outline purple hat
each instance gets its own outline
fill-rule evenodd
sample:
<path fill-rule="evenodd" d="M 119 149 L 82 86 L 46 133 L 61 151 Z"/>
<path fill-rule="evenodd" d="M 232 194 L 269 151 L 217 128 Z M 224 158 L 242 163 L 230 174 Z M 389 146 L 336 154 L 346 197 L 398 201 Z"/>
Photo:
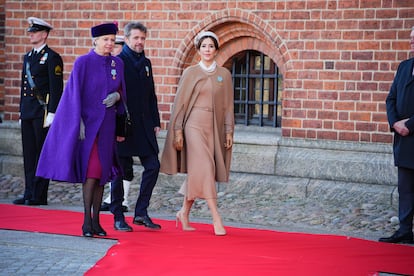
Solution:
<path fill-rule="evenodd" d="M 114 36 L 118 32 L 118 28 L 116 24 L 112 23 L 105 23 L 92 27 L 91 29 L 91 33 L 93 38 L 105 35 L 113 34 Z"/>

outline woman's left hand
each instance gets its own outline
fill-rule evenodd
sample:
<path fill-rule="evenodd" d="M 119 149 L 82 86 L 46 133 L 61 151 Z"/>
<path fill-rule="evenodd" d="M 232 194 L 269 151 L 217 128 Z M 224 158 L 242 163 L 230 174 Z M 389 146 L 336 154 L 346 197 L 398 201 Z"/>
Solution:
<path fill-rule="evenodd" d="M 117 92 L 112 92 L 104 99 L 102 103 L 108 108 L 113 106 L 120 98 L 120 94 Z"/>
<path fill-rule="evenodd" d="M 117 136 L 116 139 L 117 142 L 121 142 L 125 141 L 125 137 L 119 136 Z"/>
<path fill-rule="evenodd" d="M 227 150 L 231 148 L 233 144 L 233 137 L 232 133 L 228 133 L 227 132 L 226 137 L 225 145 L 224 145 Z"/>

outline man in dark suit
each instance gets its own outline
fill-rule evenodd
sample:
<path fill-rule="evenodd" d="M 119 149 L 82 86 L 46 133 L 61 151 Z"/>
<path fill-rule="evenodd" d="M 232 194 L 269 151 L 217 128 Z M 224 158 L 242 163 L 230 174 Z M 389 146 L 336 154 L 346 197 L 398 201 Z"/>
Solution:
<path fill-rule="evenodd" d="M 153 223 L 149 216 L 147 209 L 149 205 L 151 196 L 159 174 L 160 164 L 158 157 L 159 150 L 156 137 L 160 129 L 160 121 L 156 95 L 155 90 L 151 63 L 149 59 L 145 57 L 144 48 L 147 31 L 146 27 L 138 22 L 131 22 L 125 26 L 124 30 L 125 40 L 125 44 L 119 56 L 124 62 L 124 69 L 127 97 L 127 106 L 132 119 L 133 127 L 133 133 L 131 137 L 126 137 L 125 141 L 117 143 L 119 159 L 123 169 L 124 174 L 123 178 L 117 178 L 111 184 L 111 204 L 110 208 L 115 217 L 115 229 L 119 230 L 116 224 L 121 225 L 117 221 L 122 221 L 123 215 L 122 211 L 123 189 L 123 182 L 129 185 L 133 178 L 133 156 L 138 156 L 144 169 L 142 176 L 140 187 L 140 191 L 136 203 L 133 223 L 153 229 L 161 229 L 161 225 Z"/>
<path fill-rule="evenodd" d="M 41 205 L 47 205 L 47 197 L 49 180 L 35 176 L 38 159 L 49 127 L 53 121 L 54 115 L 63 90 L 63 62 L 61 56 L 47 46 L 46 41 L 52 26 L 44 20 L 34 17 L 29 17 L 28 21 L 31 26 L 27 29 L 33 49 L 24 56 L 21 85 L 20 111 L 21 129 L 25 179 L 25 189 L 23 197 L 13 201 L 14 204 Z"/>
<path fill-rule="evenodd" d="M 399 228 L 392 236 L 380 238 L 379 241 L 393 243 L 413 243 L 413 236 L 414 198 L 414 57 L 400 63 L 388 96 L 386 100 L 387 114 L 390 127 L 394 134 L 394 141 L 393 145 L 394 157 L 394 162 L 398 169 L 399 217 Z M 414 26 L 411 31 L 410 38 L 411 52 L 414 53 Z"/>

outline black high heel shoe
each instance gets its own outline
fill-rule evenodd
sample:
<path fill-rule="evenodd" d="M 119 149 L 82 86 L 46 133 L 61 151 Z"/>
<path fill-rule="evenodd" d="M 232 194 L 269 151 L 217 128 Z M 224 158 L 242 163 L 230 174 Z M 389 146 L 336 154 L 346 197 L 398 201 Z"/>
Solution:
<path fill-rule="evenodd" d="M 94 225 L 93 228 L 93 234 L 97 235 L 102 237 L 107 236 L 107 232 L 98 224 L 99 225 Z"/>
<path fill-rule="evenodd" d="M 93 232 L 90 226 L 87 226 L 83 225 L 82 228 L 82 233 L 84 237 L 89 237 L 87 238 L 93 237 Z"/>

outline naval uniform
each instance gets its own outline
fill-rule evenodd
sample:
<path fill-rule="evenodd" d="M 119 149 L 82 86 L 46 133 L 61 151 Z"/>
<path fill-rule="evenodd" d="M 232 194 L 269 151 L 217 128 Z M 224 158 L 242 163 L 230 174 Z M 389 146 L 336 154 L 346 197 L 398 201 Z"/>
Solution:
<path fill-rule="evenodd" d="M 24 165 L 25 181 L 25 189 L 23 199 L 25 203 L 30 205 L 47 204 L 47 193 L 50 180 L 35 176 L 36 169 L 38 160 L 48 129 L 43 127 L 47 112 L 55 113 L 58 104 L 63 90 L 63 62 L 60 55 L 46 45 L 37 54 L 33 50 L 27 53 L 24 58 L 21 82 L 20 115 Z M 28 79 L 31 75 L 33 83 Z"/>

